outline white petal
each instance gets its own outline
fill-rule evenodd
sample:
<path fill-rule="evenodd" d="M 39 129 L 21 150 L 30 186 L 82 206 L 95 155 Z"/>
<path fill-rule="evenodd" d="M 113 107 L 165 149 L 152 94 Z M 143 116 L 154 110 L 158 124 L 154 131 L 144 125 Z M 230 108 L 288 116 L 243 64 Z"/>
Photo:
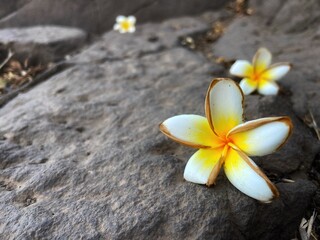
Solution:
<path fill-rule="evenodd" d="M 247 77 L 251 76 L 253 72 L 253 68 L 251 64 L 248 61 L 244 60 L 238 60 L 231 66 L 230 71 L 230 73 L 233 75 L 240 77 Z"/>
<path fill-rule="evenodd" d="M 199 150 L 194 154 L 192 156 L 189 160 L 185 168 L 184 175 L 184 177 L 187 181 L 199 184 L 207 184 L 209 179 L 210 175 L 215 167 L 217 167 L 217 173 L 219 173 L 221 165 L 219 165 L 219 160 L 221 156 L 222 150 L 221 148 L 217 149 L 201 149 Z"/>
<path fill-rule="evenodd" d="M 245 95 L 248 95 L 254 91 L 255 91 L 258 85 L 256 81 L 253 81 L 248 78 L 244 78 L 244 80 L 243 78 L 239 84 L 239 86 L 240 86 L 242 90 Z"/>
<path fill-rule="evenodd" d="M 114 23 L 113 29 L 115 30 L 119 30 L 120 28 L 120 24 L 116 23 L 115 25 Z"/>
<path fill-rule="evenodd" d="M 263 71 L 270 66 L 272 58 L 272 56 L 270 52 L 265 48 L 260 48 L 256 53 L 253 58 L 253 67 L 256 74 L 257 74 Z"/>
<path fill-rule="evenodd" d="M 136 22 L 136 18 L 134 16 L 129 16 L 127 19 L 133 26 Z"/>
<path fill-rule="evenodd" d="M 178 142 L 191 147 L 198 148 L 207 148 L 212 147 L 221 146 L 222 142 L 212 131 L 206 118 L 201 116 L 195 115 L 179 115 L 170 118 L 164 121 L 160 126 L 160 130 L 166 135 L 172 139 Z"/>
<path fill-rule="evenodd" d="M 263 118 L 247 122 L 240 125 L 231 130 L 228 136 L 237 147 L 250 156 L 262 156 L 271 153 L 275 151 L 285 143 L 288 138 L 290 134 L 292 129 L 292 125 L 291 120 L 287 117 L 271 117 L 267 118 Z"/>
<path fill-rule="evenodd" d="M 131 33 L 135 32 L 136 29 L 135 26 L 131 26 L 128 30 L 129 33 Z"/>
<path fill-rule="evenodd" d="M 258 90 L 259 93 L 265 95 L 277 95 L 278 91 L 279 91 L 279 87 L 275 82 L 262 80 L 263 81 L 259 81 Z"/>
<path fill-rule="evenodd" d="M 121 15 L 119 16 L 117 16 L 116 21 L 118 23 L 120 23 L 126 20 L 126 17 Z"/>
<path fill-rule="evenodd" d="M 288 63 L 278 63 L 271 66 L 264 72 L 263 72 L 261 77 L 267 80 L 271 80 L 273 81 L 281 79 L 284 76 L 288 73 L 291 67 L 292 66 Z"/>
<path fill-rule="evenodd" d="M 222 137 L 223 137 L 234 127 L 242 122 L 243 118 L 243 95 L 242 91 L 237 83 L 230 79 L 219 78 L 213 80 L 210 85 L 207 93 L 205 107 L 206 115 L 210 125 L 213 129 L 215 133 Z"/>
<path fill-rule="evenodd" d="M 227 155 L 225 162 L 224 169 L 226 175 L 230 182 L 239 190 L 245 194 L 253 198 L 263 202 L 270 202 L 274 197 L 278 197 L 279 194 L 276 188 L 271 182 L 252 160 L 243 153 L 230 148 Z"/>

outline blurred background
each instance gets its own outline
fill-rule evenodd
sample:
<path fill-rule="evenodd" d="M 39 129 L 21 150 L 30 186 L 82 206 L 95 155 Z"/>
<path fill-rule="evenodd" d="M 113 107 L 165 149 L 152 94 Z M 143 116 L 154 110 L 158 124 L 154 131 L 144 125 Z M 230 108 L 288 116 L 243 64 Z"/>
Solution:
<path fill-rule="evenodd" d="M 148 21 L 159 21 L 165 18 L 199 14 L 205 11 L 214 10 L 220 8 L 229 2 L 225 0 L 214 0 L 210 1 L 200 0 L 178 0 L 174 1 L 168 0 L 132 0 L 134 1 L 119 0 L 115 1 L 111 0 L 93 0 L 89 1 L 85 0 L 57 0 L 53 1 L 49 0 L 2 0 L 0 3 L 0 27 L 17 27 L 37 25 L 60 25 L 76 27 L 80 28 L 90 33 L 100 33 L 110 29 L 113 26 L 115 19 L 119 14 L 124 15 L 133 15 L 142 23 Z"/>

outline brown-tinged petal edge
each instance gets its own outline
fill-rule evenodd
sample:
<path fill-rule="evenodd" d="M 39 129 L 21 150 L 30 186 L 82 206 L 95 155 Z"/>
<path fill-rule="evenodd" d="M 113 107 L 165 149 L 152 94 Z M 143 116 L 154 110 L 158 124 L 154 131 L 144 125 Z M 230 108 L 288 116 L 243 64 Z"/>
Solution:
<path fill-rule="evenodd" d="M 245 126 L 241 126 L 241 125 L 234 127 L 236 128 L 231 129 L 227 136 L 238 133 L 243 132 L 254 129 L 267 123 L 275 122 L 280 121 L 278 122 L 282 122 L 289 126 L 289 133 L 287 137 L 283 142 L 276 150 L 280 149 L 287 141 L 290 136 L 291 136 L 292 132 L 293 126 L 292 122 L 290 118 L 286 116 L 283 116 L 279 117 L 271 117 L 254 120 L 256 121 L 249 124 L 244 123 Z"/>
<path fill-rule="evenodd" d="M 275 63 L 271 65 L 260 74 L 262 74 L 267 71 L 273 68 L 285 65 L 289 67 L 290 70 L 293 66 L 291 63 L 287 62 L 277 62 L 279 63 Z"/>
<path fill-rule="evenodd" d="M 173 140 L 179 143 L 189 147 L 198 149 L 203 148 L 201 149 L 211 148 L 211 146 L 208 146 L 199 144 L 195 144 L 191 142 L 185 141 L 178 138 L 177 138 L 171 134 L 169 130 L 167 129 L 163 123 L 162 122 L 159 126 L 160 131 L 168 137 Z"/>
<path fill-rule="evenodd" d="M 237 87 L 238 87 L 240 92 L 241 92 L 242 98 L 242 108 L 244 109 L 244 94 L 238 83 L 229 78 L 216 78 L 214 79 L 213 79 L 209 86 L 209 87 L 206 94 L 205 101 L 205 114 L 211 128 L 214 133 L 218 136 L 219 135 L 215 132 L 211 117 L 210 102 L 209 97 L 210 99 L 210 92 L 216 84 L 220 81 L 226 80 L 234 82 Z M 242 118 L 244 121 L 244 111 L 243 112 Z"/>
<path fill-rule="evenodd" d="M 241 151 L 234 149 L 234 150 L 238 152 L 238 153 L 249 166 L 260 176 L 264 179 L 271 190 L 274 196 L 273 195 L 273 199 L 276 198 L 277 198 L 281 195 L 276 187 L 269 179 L 258 167 L 253 165 L 248 159 L 248 156 L 244 153 Z M 272 200 L 271 198 L 270 201 Z"/>
<path fill-rule="evenodd" d="M 213 185 L 215 185 L 215 181 L 220 172 L 221 168 L 225 161 L 226 156 L 228 148 L 226 145 L 221 153 L 221 156 L 218 162 L 212 170 L 209 177 L 207 183 L 205 184 L 209 187 Z"/>
<path fill-rule="evenodd" d="M 218 176 L 221 169 L 222 165 L 224 161 L 223 162 L 222 156 L 219 160 L 219 161 L 212 170 L 209 177 L 207 183 L 205 184 L 209 187 L 215 184 L 215 181 L 217 177 Z"/>

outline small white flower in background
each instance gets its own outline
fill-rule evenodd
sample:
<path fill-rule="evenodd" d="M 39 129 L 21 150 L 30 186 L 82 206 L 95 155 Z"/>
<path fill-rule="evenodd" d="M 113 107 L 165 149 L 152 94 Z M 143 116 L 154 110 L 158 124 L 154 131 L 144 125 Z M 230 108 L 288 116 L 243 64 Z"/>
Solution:
<path fill-rule="evenodd" d="M 260 48 L 253 57 L 252 64 L 245 60 L 238 60 L 231 66 L 230 71 L 231 74 L 240 77 L 244 77 L 239 84 L 245 95 L 247 95 L 251 93 L 257 89 L 260 94 L 265 95 L 275 95 L 279 92 L 279 87 L 276 82 L 278 80 L 288 73 L 292 65 L 286 62 L 278 63 L 271 65 L 272 56 L 270 52 L 265 48 Z"/>
<path fill-rule="evenodd" d="M 135 32 L 136 28 L 135 29 L 136 18 L 133 16 L 129 16 L 127 17 L 123 16 L 119 16 L 116 18 L 116 22 L 113 28 L 115 30 L 120 32 L 121 33 L 131 33 Z"/>

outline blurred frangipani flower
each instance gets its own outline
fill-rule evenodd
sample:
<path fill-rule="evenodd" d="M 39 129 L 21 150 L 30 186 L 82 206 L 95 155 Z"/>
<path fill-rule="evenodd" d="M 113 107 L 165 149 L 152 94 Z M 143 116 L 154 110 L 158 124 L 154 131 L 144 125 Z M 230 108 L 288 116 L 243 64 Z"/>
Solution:
<path fill-rule="evenodd" d="M 265 48 L 260 48 L 253 57 L 252 64 L 245 60 L 238 60 L 231 66 L 230 71 L 231 74 L 243 78 L 240 83 L 240 86 L 246 96 L 251 93 L 257 89 L 260 94 L 265 95 L 276 95 L 279 90 L 279 85 L 275 82 L 288 73 L 291 67 L 290 63 L 284 62 L 278 63 L 270 65 L 271 64 L 272 56 L 270 52 Z"/>
<path fill-rule="evenodd" d="M 121 16 L 121 15 L 116 18 L 116 22 L 114 25 L 113 29 L 120 32 L 121 33 L 131 33 L 135 32 L 136 28 L 135 29 L 136 18 L 133 16 L 127 16 L 129 17 Z"/>
<path fill-rule="evenodd" d="M 246 195 L 263 202 L 269 202 L 275 197 L 280 196 L 278 190 L 267 177 L 259 168 L 248 156 L 261 156 L 272 153 L 283 145 L 290 135 L 292 128 L 292 124 L 290 118 L 286 117 L 270 117 L 249 121 L 244 123 L 243 118 L 244 106 L 243 108 L 244 97 L 239 85 L 230 79 L 222 78 L 218 78 L 213 80 L 208 89 L 205 101 L 205 111 L 206 117 L 191 114 L 179 115 L 169 118 L 160 124 L 160 130 L 171 139 L 187 146 L 200 149 L 191 156 L 185 168 L 184 174 L 184 178 L 188 181 L 199 184 L 213 185 L 223 165 L 226 176 L 235 187 Z"/>

